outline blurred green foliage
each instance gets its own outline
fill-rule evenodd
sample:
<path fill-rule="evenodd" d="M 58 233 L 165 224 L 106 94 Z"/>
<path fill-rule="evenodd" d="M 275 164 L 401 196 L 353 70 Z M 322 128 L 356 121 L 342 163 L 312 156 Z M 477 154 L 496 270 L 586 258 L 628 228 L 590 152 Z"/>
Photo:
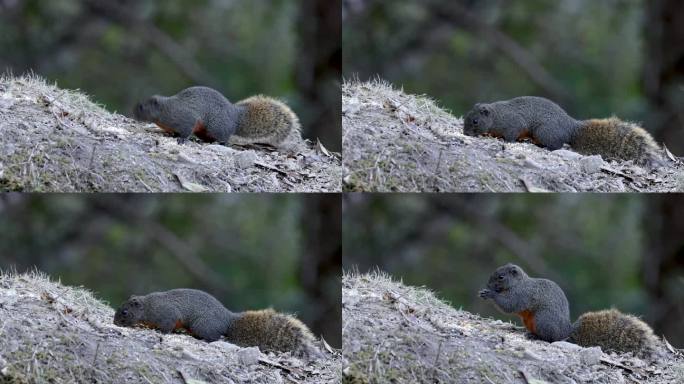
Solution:
<path fill-rule="evenodd" d="M 625 119 L 644 120 L 646 102 L 640 84 L 641 68 L 645 61 L 642 32 L 643 0 L 570 1 L 530 0 L 496 0 L 474 1 L 433 0 L 422 2 L 407 0 L 392 1 L 379 0 L 364 2 L 364 6 L 348 7 L 343 34 L 344 53 L 343 57 L 344 75 L 348 78 L 358 77 L 362 80 L 379 76 L 412 93 L 425 94 L 437 99 L 441 105 L 461 116 L 477 102 L 499 100 L 525 95 L 553 96 L 532 80 L 520 66 L 475 28 L 470 28 L 465 24 L 472 21 L 449 18 L 434 11 L 441 2 L 446 9 L 456 3 L 470 11 L 469 17 L 497 29 L 521 46 L 532 60 L 538 62 L 567 93 L 568 99 L 564 106 L 574 117 L 581 118 L 607 117 L 614 113 Z"/>
<path fill-rule="evenodd" d="M 285 100 L 299 116 L 303 123 L 305 137 L 326 137 L 328 145 L 337 150 L 339 138 L 326 131 L 336 129 L 340 122 L 330 122 L 323 126 L 311 126 L 322 113 L 320 105 L 312 104 L 298 82 L 299 60 L 316 54 L 318 47 L 310 47 L 301 41 L 301 1 L 275 0 L 118 0 L 114 1 L 92 0 L 23 0 L 0 3 L 0 71 L 10 71 L 17 75 L 31 71 L 59 84 L 61 88 L 80 89 L 111 110 L 130 116 L 135 103 L 153 94 L 172 95 L 184 88 L 194 85 L 206 85 L 217 89 L 233 102 L 257 94 L 265 94 Z M 339 93 L 338 79 L 323 78 L 317 86 L 325 93 Z M 340 36 L 330 36 L 339 47 Z"/>
<path fill-rule="evenodd" d="M 111 109 L 127 112 L 137 100 L 154 93 L 171 94 L 192 84 L 192 80 L 149 41 L 150 36 L 141 36 L 133 29 L 113 19 L 103 18 L 92 12 L 83 0 L 59 0 L 51 1 L 27 0 L 24 5 L 6 10 L 0 14 L 0 46 L 4 52 L 13 52 L 3 55 L 0 64 L 16 72 L 32 71 L 58 82 L 61 87 L 83 89 Z M 272 0 L 243 1 L 173 0 L 163 1 L 114 1 L 143 20 L 153 24 L 177 42 L 193 60 L 200 64 L 211 80 L 233 101 L 258 92 L 297 100 L 292 76 L 296 45 L 296 28 L 297 2 Z"/>
<path fill-rule="evenodd" d="M 344 270 L 357 268 L 362 272 L 378 268 L 411 285 L 426 286 L 458 308 L 504 319 L 512 319 L 477 297 L 477 292 L 486 285 L 489 275 L 499 266 L 509 262 L 521 265 L 530 276 L 549 278 L 556 281 L 565 291 L 570 303 L 572 319 L 585 312 L 614 306 L 624 311 L 643 314 L 648 321 L 658 316 L 656 303 L 649 297 L 641 277 L 641 263 L 648 262 L 651 253 L 647 246 L 646 226 L 649 221 L 655 222 L 654 212 L 645 212 L 648 198 L 643 196 L 594 195 L 588 196 L 558 194 L 551 196 L 509 195 L 348 195 L 345 199 L 343 226 Z M 680 281 L 669 287 L 682 297 L 684 293 Z M 681 331 L 675 339 L 681 341 Z"/>

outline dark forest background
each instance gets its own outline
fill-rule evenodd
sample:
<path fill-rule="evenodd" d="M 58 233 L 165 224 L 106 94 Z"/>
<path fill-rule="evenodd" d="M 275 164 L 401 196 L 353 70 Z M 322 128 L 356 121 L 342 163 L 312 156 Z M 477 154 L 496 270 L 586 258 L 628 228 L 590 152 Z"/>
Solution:
<path fill-rule="evenodd" d="M 273 195 L 66 195 L 6 194 L 0 196 L 0 269 L 22 272 L 36 268 L 67 285 L 84 286 L 115 308 L 131 295 L 182 287 L 202 289 L 214 295 L 228 308 L 234 311 L 272 307 L 277 310 L 294 313 L 333 346 L 341 347 L 341 204 L 339 195 Z"/>
<path fill-rule="evenodd" d="M 484 287 L 490 274 L 499 266 L 509 262 L 519 264 L 530 276 L 548 278 L 558 283 L 567 294 L 573 322 L 583 312 L 613 307 L 637 314 L 654 327 L 656 334 L 663 335 L 675 346 L 684 347 L 684 223 L 684 195 L 555 195 L 541 196 L 519 195 L 439 195 L 435 194 L 393 195 L 346 194 L 343 199 L 343 265 L 345 270 L 365 272 L 380 269 L 410 285 L 426 286 L 455 307 L 484 315 L 515 321 L 514 317 L 501 314 L 491 304 L 480 299 L 476 292 Z"/>
<path fill-rule="evenodd" d="M 462 115 L 477 102 L 500 100 L 525 95 L 545 96 L 558 102 L 574 117 L 582 119 L 604 117 L 614 114 L 624 119 L 638 121 L 676 155 L 684 156 L 684 8 L 684 2 L 676 0 L 448 0 L 344 0 L 343 5 L 343 53 L 344 77 L 364 80 L 380 77 L 411 93 L 426 94 L 457 115 Z"/>
<path fill-rule="evenodd" d="M 341 144 L 340 97 L 341 53 L 341 4 L 339 0 L 71 0 L 0 0 L 0 72 L 10 71 L 16 75 L 33 72 L 64 88 L 80 89 L 111 110 L 128 115 L 137 101 L 153 94 L 171 95 L 188 86 L 205 85 L 215 88 L 234 101 L 259 93 L 281 98 L 291 105 L 302 121 L 305 137 L 314 140 L 318 137 L 328 148 L 340 151 Z"/>

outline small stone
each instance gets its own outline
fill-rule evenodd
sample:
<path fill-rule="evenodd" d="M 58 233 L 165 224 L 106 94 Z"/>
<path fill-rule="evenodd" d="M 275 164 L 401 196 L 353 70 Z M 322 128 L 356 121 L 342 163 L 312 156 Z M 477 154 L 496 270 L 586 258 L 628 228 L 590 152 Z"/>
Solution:
<path fill-rule="evenodd" d="M 357 297 L 353 296 L 343 296 L 342 300 L 345 306 L 349 307 L 353 307 L 355 306 L 359 303 L 360 299 L 357 295 Z"/>
<path fill-rule="evenodd" d="M 527 157 L 524 162 L 525 167 L 532 169 L 542 169 L 543 167 L 538 163 L 528 158 Z"/>
<path fill-rule="evenodd" d="M 224 341 L 221 340 L 213 342 L 211 344 L 216 346 L 230 353 L 233 353 L 240 349 L 240 347 L 234 344 Z"/>
<path fill-rule="evenodd" d="M 0 98 L 0 109 L 8 110 L 15 104 L 15 100 L 14 100 L 7 98 Z"/>
<path fill-rule="evenodd" d="M 539 356 L 533 352 L 527 349 L 525 349 L 524 352 L 524 357 L 528 359 L 538 361 L 542 361 L 543 359 Z"/>
<path fill-rule="evenodd" d="M 247 348 L 243 348 L 238 351 L 238 360 L 241 364 L 249 366 L 257 364 L 259 360 L 263 356 L 258 347 L 251 347 Z"/>
<path fill-rule="evenodd" d="M 605 163 L 602 158 L 598 155 L 583 157 L 579 162 L 582 169 L 586 174 L 591 174 L 599 172 Z"/>
<path fill-rule="evenodd" d="M 345 102 L 342 108 L 342 113 L 346 115 L 349 115 L 358 113 L 361 109 L 361 103 L 357 98 L 353 97 L 351 98 Z"/>
<path fill-rule="evenodd" d="M 644 176 L 648 174 L 648 171 L 644 168 L 641 166 L 636 166 L 631 168 L 631 171 L 634 176 Z"/>
<path fill-rule="evenodd" d="M 177 157 L 177 160 L 180 162 L 188 164 L 197 164 L 197 162 L 190 158 L 190 157 L 183 153 L 179 153 Z"/>
<path fill-rule="evenodd" d="M 257 154 L 253 151 L 244 151 L 238 153 L 234 156 L 234 160 L 237 167 L 243 169 L 251 168 L 257 160 Z"/>
<path fill-rule="evenodd" d="M 100 126 L 99 129 L 100 131 L 111 135 L 116 137 L 120 139 L 124 138 L 129 135 L 129 132 L 125 129 L 120 127 L 112 126 L 108 126 L 104 125 L 106 126 Z M 87 133 L 87 131 L 83 130 L 83 132 Z M 72 127 L 75 129 L 76 127 L 77 126 Z M 78 132 L 81 133 L 81 131 Z"/>
<path fill-rule="evenodd" d="M 235 155 L 233 154 L 239 151 L 237 151 L 227 146 L 220 144 L 211 144 L 208 146 L 218 152 L 221 152 L 222 154 Z"/>
<path fill-rule="evenodd" d="M 578 153 L 573 151 L 572 151 L 564 149 L 559 149 L 551 152 L 567 160 L 575 160 L 583 156 Z"/>
<path fill-rule="evenodd" d="M 580 360 L 584 365 L 592 366 L 600 363 L 600 358 L 602 357 L 603 353 L 600 347 L 591 347 L 589 348 L 583 348 L 580 352 Z"/>
<path fill-rule="evenodd" d="M 182 355 L 184 359 L 192 361 L 201 361 L 201 359 L 192 353 L 187 350 L 183 349 L 182 351 Z"/>
<path fill-rule="evenodd" d="M 576 344 L 564 341 L 556 341 L 558 342 L 553 342 L 552 345 L 568 351 L 576 351 L 582 349 L 582 347 Z"/>
<path fill-rule="evenodd" d="M 638 368 L 646 368 L 648 365 L 648 363 L 642 359 L 638 357 L 634 357 L 634 358 L 630 360 L 631 366 Z"/>

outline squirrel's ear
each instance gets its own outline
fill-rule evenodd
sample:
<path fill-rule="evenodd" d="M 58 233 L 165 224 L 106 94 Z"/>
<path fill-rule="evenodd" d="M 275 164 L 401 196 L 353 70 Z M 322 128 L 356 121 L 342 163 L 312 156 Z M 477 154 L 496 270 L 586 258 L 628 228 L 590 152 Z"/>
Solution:
<path fill-rule="evenodd" d="M 518 269 L 514 267 L 514 268 L 511 269 L 511 274 L 515 276 L 516 275 L 518 274 Z"/>
<path fill-rule="evenodd" d="M 486 105 L 479 104 L 478 107 L 480 114 L 484 116 L 489 116 L 490 111 Z"/>

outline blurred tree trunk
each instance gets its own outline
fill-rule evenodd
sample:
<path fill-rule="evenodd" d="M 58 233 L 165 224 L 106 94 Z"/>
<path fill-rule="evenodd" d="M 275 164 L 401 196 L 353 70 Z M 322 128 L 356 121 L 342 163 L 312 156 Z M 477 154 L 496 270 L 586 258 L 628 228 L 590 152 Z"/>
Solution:
<path fill-rule="evenodd" d="M 299 23 L 299 50 L 296 66 L 296 85 L 303 97 L 300 115 L 306 135 L 313 139 L 319 138 L 324 145 L 333 151 L 341 151 L 341 59 L 342 55 L 341 40 L 341 0 L 302 0 L 300 6 Z"/>
<path fill-rule="evenodd" d="M 684 219 L 684 197 L 680 195 L 661 194 L 649 197 L 645 212 L 644 223 L 648 235 L 646 251 L 643 256 L 643 274 L 650 305 L 654 314 L 654 319 L 648 319 L 656 330 L 657 335 L 663 335 L 675 346 L 680 348 L 684 347 L 684 338 L 681 333 L 681 320 L 684 316 L 684 260 Z"/>
<path fill-rule="evenodd" d="M 342 257 L 341 234 L 341 194 L 315 194 L 304 200 L 306 205 L 302 207 L 301 216 L 301 222 L 305 238 L 303 242 L 305 247 L 299 270 L 300 281 L 305 294 L 309 296 L 308 302 L 313 303 L 310 313 L 306 314 L 311 321 L 310 325 L 316 334 L 322 335 L 329 344 L 341 349 L 341 267 Z"/>
<path fill-rule="evenodd" d="M 684 3 L 677 0 L 655 0 L 645 2 L 645 33 L 646 51 L 643 73 L 645 93 L 653 113 L 647 124 L 675 155 L 684 155 L 684 111 L 681 107 L 684 103 Z M 651 320 L 658 333 L 663 334 L 675 345 L 680 347 L 684 346 L 684 337 L 678 335 L 681 320 L 684 316 L 684 282 L 681 277 L 684 273 L 684 240 L 681 236 L 684 232 L 684 198 L 679 195 L 660 195 L 650 199 L 646 209 L 645 224 L 649 237 L 649 253 L 644 254 L 643 264 L 644 278 L 650 302 L 656 315 Z"/>
<path fill-rule="evenodd" d="M 677 0 L 654 0 L 645 2 L 645 41 L 646 45 L 643 74 L 645 93 L 652 111 L 647 126 L 655 132 L 659 141 L 663 141 L 674 154 L 680 156 L 684 155 L 684 96 L 684 2 Z"/>

